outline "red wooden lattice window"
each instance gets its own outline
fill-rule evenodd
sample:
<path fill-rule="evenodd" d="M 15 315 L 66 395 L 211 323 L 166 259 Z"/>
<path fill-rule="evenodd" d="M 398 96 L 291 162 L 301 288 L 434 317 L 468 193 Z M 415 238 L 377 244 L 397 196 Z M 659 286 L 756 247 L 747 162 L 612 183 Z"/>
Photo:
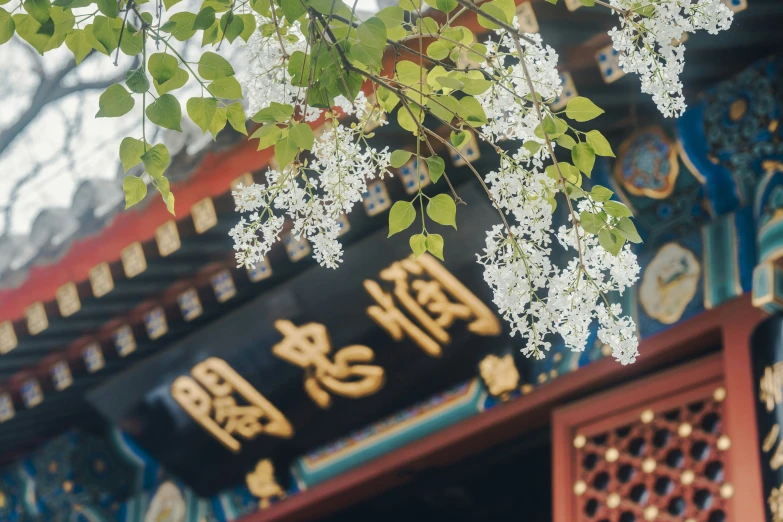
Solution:
<path fill-rule="evenodd" d="M 710 357 L 630 384 L 556 410 L 553 422 L 554 480 L 554 522 L 728 522 L 728 504 L 735 493 L 726 468 L 725 457 L 731 446 L 731 440 L 723 431 L 723 402 L 726 396 L 719 357 Z"/>

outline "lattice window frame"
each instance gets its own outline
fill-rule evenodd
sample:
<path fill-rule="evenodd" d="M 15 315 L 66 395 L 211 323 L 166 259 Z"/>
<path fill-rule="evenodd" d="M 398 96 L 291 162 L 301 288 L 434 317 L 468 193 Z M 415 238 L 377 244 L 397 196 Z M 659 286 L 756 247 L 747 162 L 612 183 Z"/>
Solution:
<path fill-rule="evenodd" d="M 710 522 L 709 514 L 722 509 L 725 522 L 731 521 L 733 493 L 731 461 L 724 453 L 731 451 L 731 440 L 727 434 L 724 401 L 726 394 L 721 355 L 717 354 L 651 376 L 557 409 L 553 415 L 553 484 L 554 522 L 623 522 L 622 513 L 632 511 L 636 522 L 651 520 L 663 522 Z M 630 435 L 623 437 L 626 447 L 614 448 L 616 436 L 612 436 L 601 446 L 593 445 L 593 437 L 628 425 L 632 426 L 631 433 L 652 432 L 664 427 L 681 445 L 685 459 L 685 466 L 674 469 L 665 464 L 665 455 L 676 446 L 670 444 L 659 450 L 648 442 L 646 451 L 637 458 L 630 455 L 626 446 L 637 437 Z M 697 437 L 681 424 L 688 423 L 692 429 L 711 410 L 722 411 L 717 432 L 708 435 L 699 432 Z M 662 418 L 664 412 L 698 401 L 705 402 L 705 411 L 685 413 L 677 422 Z M 694 438 L 707 442 L 711 457 L 700 462 L 691 463 L 690 448 Z M 709 491 L 712 501 L 710 509 L 699 512 L 692 509 L 694 491 L 703 489 Z M 687 499 L 689 510 L 680 515 L 672 515 L 667 511 L 668 501 L 684 493 L 691 496 Z M 707 480 L 704 468 L 717 457 L 722 463 L 722 479 L 718 481 Z M 645 484 L 650 498 L 646 504 L 633 503 L 630 490 L 640 482 Z M 600 462 L 592 476 L 581 468 L 586 450 L 599 456 Z M 636 471 L 635 479 L 620 485 L 617 475 L 620 467 L 630 462 Z M 599 491 L 590 482 L 599 471 L 609 471 L 610 483 L 604 491 Z M 659 495 L 652 489 L 656 480 L 661 476 L 669 477 L 673 486 L 666 495 Z M 583 513 L 589 498 L 600 499 L 594 516 L 588 517 Z M 657 463 L 653 472 L 647 473 L 641 469 L 644 459 L 650 457 Z M 620 494 L 609 498 L 613 492 Z"/>

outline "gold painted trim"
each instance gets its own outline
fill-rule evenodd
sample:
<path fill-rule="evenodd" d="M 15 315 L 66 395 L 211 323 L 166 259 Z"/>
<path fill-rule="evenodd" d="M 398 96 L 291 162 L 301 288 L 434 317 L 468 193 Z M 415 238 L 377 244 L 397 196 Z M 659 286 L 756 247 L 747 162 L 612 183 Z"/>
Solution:
<path fill-rule="evenodd" d="M 169 220 L 155 229 L 155 238 L 158 250 L 161 257 L 165 257 L 175 252 L 181 248 L 181 240 L 175 220 Z"/>
<path fill-rule="evenodd" d="M 107 262 L 103 262 L 93 267 L 89 270 L 89 279 L 94 297 L 99 298 L 109 293 L 114 287 L 113 276 L 112 278 L 111 270 Z"/>
<path fill-rule="evenodd" d="M 61 316 L 66 317 L 70 316 L 77 312 L 81 309 L 81 304 L 76 285 L 72 281 L 56 289 L 56 299 Z"/>
<path fill-rule="evenodd" d="M 141 243 L 137 241 L 123 248 L 121 252 L 121 260 L 124 272 L 127 278 L 132 278 L 144 272 L 147 268 L 147 264 Z"/>
<path fill-rule="evenodd" d="M 15 349 L 18 345 L 18 340 L 12 321 L 6 320 L 0 324 L 0 354 L 5 354 Z"/>
<path fill-rule="evenodd" d="M 201 234 L 214 227 L 218 221 L 213 201 L 210 197 L 205 197 L 194 204 L 191 208 L 191 215 L 196 233 Z"/>
<path fill-rule="evenodd" d="M 32 304 L 26 308 L 24 314 L 26 318 L 28 331 L 32 335 L 36 335 L 42 332 L 48 328 L 49 323 L 43 302 L 39 301 Z"/>
<path fill-rule="evenodd" d="M 312 473 L 318 470 L 347 453 L 357 451 L 365 447 L 370 444 L 377 444 L 378 438 L 385 439 L 396 434 L 402 430 L 407 429 L 410 425 L 421 421 L 422 418 L 439 413 L 448 408 L 463 404 L 469 401 L 481 387 L 479 380 L 475 378 L 470 381 L 470 384 L 463 395 L 455 397 L 452 401 L 439 404 L 434 408 L 426 411 L 423 416 L 410 418 L 390 428 L 386 431 L 377 434 L 377 438 L 367 438 L 360 441 L 353 445 L 345 447 L 324 457 L 318 461 L 313 461 L 308 454 L 300 459 L 308 467 L 307 471 Z"/>

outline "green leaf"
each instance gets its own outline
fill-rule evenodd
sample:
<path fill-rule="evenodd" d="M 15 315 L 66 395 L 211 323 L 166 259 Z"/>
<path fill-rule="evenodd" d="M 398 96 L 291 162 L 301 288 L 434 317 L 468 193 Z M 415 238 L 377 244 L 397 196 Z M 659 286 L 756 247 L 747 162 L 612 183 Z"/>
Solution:
<path fill-rule="evenodd" d="M 608 229 L 604 227 L 598 234 L 599 244 L 608 252 L 616 256 L 622 248 L 624 241 L 620 239 Z"/>
<path fill-rule="evenodd" d="M 219 25 L 219 21 L 216 20 L 211 27 L 205 29 L 203 33 L 202 38 L 201 46 L 203 47 L 207 45 L 217 43 L 221 36 L 221 33 Z"/>
<path fill-rule="evenodd" d="M 179 102 L 172 94 L 164 94 L 146 108 L 146 114 L 151 122 L 161 127 L 181 132 L 181 107 Z"/>
<path fill-rule="evenodd" d="M 170 22 L 174 22 L 174 28 L 170 31 L 172 36 L 177 40 L 181 42 L 187 41 L 194 36 L 197 30 L 193 26 L 195 22 L 196 16 L 195 14 L 188 12 L 181 12 L 172 15 L 169 19 Z"/>
<path fill-rule="evenodd" d="M 422 234 L 415 234 L 410 237 L 409 242 L 412 251 L 415 259 L 417 259 L 426 252 L 426 237 Z"/>
<path fill-rule="evenodd" d="M 421 8 L 422 3 L 421 0 L 399 0 L 398 4 L 400 8 L 406 11 L 415 11 Z"/>
<path fill-rule="evenodd" d="M 596 154 L 601 156 L 616 157 L 607 139 L 597 130 L 592 130 L 586 133 L 586 142 L 592 146 Z"/>
<path fill-rule="evenodd" d="M 639 234 L 634 224 L 629 217 L 622 217 L 619 221 L 615 227 L 615 231 L 621 235 L 626 239 L 631 242 L 636 243 L 641 243 L 642 239 Z"/>
<path fill-rule="evenodd" d="M 579 217 L 579 221 L 582 228 L 588 233 L 595 235 L 599 233 L 601 229 L 605 226 L 604 222 L 597 216 L 593 214 L 586 210 L 585 210 L 580 213 Z"/>
<path fill-rule="evenodd" d="M 428 56 L 436 60 L 443 60 L 448 57 L 450 52 L 454 45 L 442 40 L 436 40 L 430 44 L 427 48 L 427 56 Z"/>
<path fill-rule="evenodd" d="M 413 153 L 410 151 L 399 149 L 392 152 L 390 158 L 390 163 L 392 168 L 399 168 L 406 164 L 410 159 Z"/>
<path fill-rule="evenodd" d="M 453 226 L 456 230 L 456 205 L 453 199 L 448 194 L 439 194 L 430 199 L 426 207 L 426 212 L 431 219 L 437 223 L 448 226 Z"/>
<path fill-rule="evenodd" d="M 350 47 L 350 53 L 353 58 L 363 64 L 378 69 L 382 67 L 382 60 L 387 38 L 386 27 L 383 21 L 376 17 L 371 17 L 357 27 L 356 30 L 358 41 Z"/>
<path fill-rule="evenodd" d="M 450 134 L 450 140 L 452 144 L 453 144 L 455 148 L 460 149 L 469 141 L 470 136 L 467 130 L 463 130 L 458 133 L 452 131 Z"/>
<path fill-rule="evenodd" d="M 241 104 L 238 102 L 234 102 L 226 107 L 227 115 L 227 119 L 230 125 L 238 132 L 247 136 L 246 122 L 247 118 Z"/>
<path fill-rule="evenodd" d="M 573 147 L 571 151 L 573 163 L 579 170 L 589 177 L 590 177 L 595 161 L 595 153 L 589 144 L 582 142 Z"/>
<path fill-rule="evenodd" d="M 566 109 L 566 115 L 570 118 L 576 121 L 581 122 L 589 121 L 605 112 L 597 106 L 590 100 L 584 97 L 579 96 L 569 100 Z"/>
<path fill-rule="evenodd" d="M 419 130 L 419 125 L 424 121 L 424 112 L 422 108 L 414 104 L 410 104 L 410 111 L 402 107 L 397 110 L 397 117 L 398 123 L 402 128 L 411 132 L 415 135 L 417 135 Z"/>
<path fill-rule="evenodd" d="M 422 82 L 422 80 L 426 83 L 427 75 L 427 71 L 422 69 L 419 65 L 408 60 L 402 60 L 397 63 L 396 68 L 397 78 L 399 82 L 407 86 L 413 86 Z"/>
<path fill-rule="evenodd" d="M 131 91 L 137 93 L 143 93 L 148 91 L 150 87 L 150 83 L 143 68 L 139 67 L 140 68 L 130 70 L 126 73 L 125 80 L 126 84 Z"/>
<path fill-rule="evenodd" d="M 426 105 L 433 115 L 447 122 L 453 120 L 457 113 L 459 106 L 458 100 L 452 95 L 432 95 L 427 101 Z"/>
<path fill-rule="evenodd" d="M 173 77 L 163 84 L 159 84 L 156 80 L 153 79 L 153 84 L 159 96 L 182 87 L 186 84 L 189 78 L 189 74 L 183 68 L 178 68 Z"/>
<path fill-rule="evenodd" d="M 376 97 L 378 102 L 385 112 L 391 113 L 399 102 L 399 98 L 397 94 L 381 86 L 377 89 L 376 93 Z"/>
<path fill-rule="evenodd" d="M 405 23 L 405 13 L 399 6 L 389 6 L 376 13 L 376 17 L 383 21 L 387 29 L 389 28 L 393 28 L 401 24 Z"/>
<path fill-rule="evenodd" d="M 73 29 L 66 35 L 65 44 L 74 56 L 76 64 L 79 65 L 82 61 L 90 52 L 93 48 L 87 40 L 84 30 L 78 29 Z"/>
<path fill-rule="evenodd" d="M 113 84 L 106 89 L 99 99 L 99 110 L 95 118 L 104 117 L 119 117 L 129 112 L 135 106 L 135 101 L 130 93 L 121 85 L 117 84 Z"/>
<path fill-rule="evenodd" d="M 535 141 L 531 140 L 527 141 L 523 144 L 524 148 L 529 151 L 531 155 L 533 155 L 537 153 L 541 148 L 541 144 Z"/>
<path fill-rule="evenodd" d="M 622 203 L 615 201 L 608 201 L 603 204 L 603 209 L 610 215 L 616 218 L 629 217 L 633 215 L 629 208 Z"/>
<path fill-rule="evenodd" d="M 259 150 L 265 149 L 275 144 L 282 137 L 282 130 L 274 124 L 265 124 L 256 130 L 250 137 L 250 139 L 259 139 L 258 151 Z"/>
<path fill-rule="evenodd" d="M 126 55 L 131 56 L 135 56 L 141 53 L 143 49 L 144 41 L 142 33 L 137 30 L 129 21 L 126 26 L 120 46 L 121 51 Z"/>
<path fill-rule="evenodd" d="M 218 107 L 212 120 L 209 127 L 210 132 L 213 136 L 215 140 L 219 132 L 223 130 L 227 122 L 227 109 L 224 107 Z"/>
<path fill-rule="evenodd" d="M 425 0 L 426 4 L 438 10 L 448 13 L 457 7 L 458 4 L 456 0 Z"/>
<path fill-rule="evenodd" d="M 441 157 L 437 156 L 431 156 L 425 159 L 427 164 L 430 178 L 433 183 L 437 183 L 440 178 L 445 170 L 445 162 Z"/>
<path fill-rule="evenodd" d="M 43 55 L 49 42 L 53 38 L 44 34 L 39 34 L 38 30 L 42 27 L 33 17 L 27 14 L 18 14 L 11 15 L 15 26 L 16 32 L 20 37 L 31 45 L 39 54 Z"/>
<path fill-rule="evenodd" d="M 119 6 L 117 0 L 96 0 L 97 7 L 100 12 L 104 15 L 110 18 L 116 18 L 119 14 Z"/>
<path fill-rule="evenodd" d="M 579 0 L 580 4 L 584 6 L 591 7 L 593 7 L 595 4 L 595 0 Z"/>
<path fill-rule="evenodd" d="M 193 29 L 200 30 L 206 30 L 213 26 L 216 20 L 215 13 L 215 9 L 211 7 L 205 7 L 200 10 L 195 19 L 193 25 Z M 201 72 L 199 73 L 203 76 Z"/>
<path fill-rule="evenodd" d="M 482 4 L 480 10 L 488 15 L 492 16 L 508 24 L 510 21 L 505 12 L 495 1 Z M 479 15 L 477 19 L 480 25 L 488 29 L 497 29 L 500 27 L 493 22 Z"/>
<path fill-rule="evenodd" d="M 220 21 L 220 28 L 224 33 L 226 39 L 231 43 L 242 34 L 244 28 L 244 24 L 243 20 L 232 12 L 224 14 Z"/>
<path fill-rule="evenodd" d="M 593 200 L 597 202 L 604 202 L 609 200 L 614 193 L 610 190 L 600 185 L 595 185 L 590 192 L 590 195 Z"/>
<path fill-rule="evenodd" d="M 243 29 L 240 35 L 240 37 L 243 41 L 248 42 L 256 28 L 256 20 L 254 15 L 250 14 L 242 14 L 238 15 L 241 19 L 243 23 Z"/>
<path fill-rule="evenodd" d="M 416 212 L 412 203 L 407 201 L 397 201 L 392 207 L 389 214 L 389 232 L 388 237 L 408 228 L 412 224 L 416 217 Z"/>
<path fill-rule="evenodd" d="M 91 49 L 94 49 L 103 54 L 108 56 L 111 52 L 94 36 L 94 29 L 92 24 L 89 24 L 84 28 L 83 33 L 84 37 Z"/>
<path fill-rule="evenodd" d="M 571 150 L 576 146 L 576 142 L 571 136 L 567 134 L 563 134 L 556 139 L 557 144 L 567 149 Z"/>
<path fill-rule="evenodd" d="M 163 3 L 167 11 L 173 6 L 180 2 L 182 0 L 163 0 Z"/>
<path fill-rule="evenodd" d="M 474 126 L 482 125 L 487 123 L 487 118 L 483 108 L 479 102 L 474 98 L 470 96 L 466 96 L 459 100 L 459 105 L 457 111 L 460 116 L 465 119 L 466 122 Z"/>
<path fill-rule="evenodd" d="M 188 100 L 186 104 L 186 111 L 191 120 L 201 129 L 203 134 L 206 133 L 217 109 L 217 100 L 213 98 L 193 97 Z"/>
<path fill-rule="evenodd" d="M 314 134 L 309 124 L 305 123 L 294 123 L 289 129 L 289 136 L 297 146 L 299 149 L 306 150 L 312 149 L 314 142 Z"/>
<path fill-rule="evenodd" d="M 139 177 L 131 175 L 126 175 L 123 180 L 123 190 L 125 197 L 125 209 L 127 209 L 143 200 L 147 192 L 147 187 L 145 182 Z"/>
<path fill-rule="evenodd" d="M 242 90 L 240 85 L 236 78 L 232 76 L 225 77 L 215 80 L 207 86 L 207 90 L 217 98 L 228 99 L 242 99 Z"/>
<path fill-rule="evenodd" d="M 275 150 L 275 156 L 281 168 L 282 168 L 290 164 L 295 158 L 299 150 L 299 148 L 290 135 L 285 135 L 280 139 L 279 139 L 275 145 L 274 152 Z"/>
<path fill-rule="evenodd" d="M 160 84 L 163 84 L 172 78 L 179 67 L 177 58 L 170 54 L 164 53 L 153 53 L 148 60 L 148 70 L 153 79 Z"/>
<path fill-rule="evenodd" d="M 164 144 L 157 144 L 147 150 L 141 157 L 143 163 L 146 171 L 149 175 L 157 180 L 161 178 L 170 161 L 170 156 L 168 150 Z"/>
<path fill-rule="evenodd" d="M 426 247 L 429 252 L 442 261 L 444 261 L 443 251 L 444 245 L 444 241 L 441 235 L 437 234 L 429 234 L 426 239 Z"/>
<path fill-rule="evenodd" d="M 0 45 L 4 44 L 11 39 L 14 34 L 15 30 L 15 24 L 13 19 L 9 13 L 4 9 L 0 8 Z"/>
<path fill-rule="evenodd" d="M 92 33 L 95 39 L 101 44 L 108 54 L 112 53 L 116 49 L 119 38 L 119 34 L 122 27 L 122 20 L 117 18 L 111 19 L 97 14 L 94 18 L 92 26 Z M 96 49 L 100 50 L 97 46 L 93 45 Z"/>
<path fill-rule="evenodd" d="M 141 157 L 144 152 L 144 143 L 140 140 L 129 137 L 125 137 L 120 144 L 119 153 L 120 159 L 125 173 L 127 173 L 129 169 L 138 164 L 142 161 Z"/>
<path fill-rule="evenodd" d="M 305 6 L 302 4 L 301 0 L 280 0 L 280 6 L 289 24 L 295 21 L 305 14 L 306 10 Z"/>
<path fill-rule="evenodd" d="M 36 20 L 39 24 L 44 25 L 50 18 L 51 5 L 49 0 L 24 0 L 23 5 L 26 12 Z"/>
<path fill-rule="evenodd" d="M 173 193 L 169 192 L 164 198 L 164 201 L 166 205 L 167 209 L 172 215 L 176 215 L 174 206 L 175 204 L 175 198 Z"/>
<path fill-rule="evenodd" d="M 253 122 L 262 123 L 281 123 L 290 119 L 293 112 L 293 106 L 286 104 L 282 104 L 275 102 L 271 102 L 269 107 L 260 110 L 251 118 Z"/>
<path fill-rule="evenodd" d="M 465 93 L 471 95 L 479 95 L 484 93 L 492 86 L 492 82 L 483 78 L 479 79 L 475 78 L 464 78 L 463 81 L 464 85 L 461 90 Z"/>

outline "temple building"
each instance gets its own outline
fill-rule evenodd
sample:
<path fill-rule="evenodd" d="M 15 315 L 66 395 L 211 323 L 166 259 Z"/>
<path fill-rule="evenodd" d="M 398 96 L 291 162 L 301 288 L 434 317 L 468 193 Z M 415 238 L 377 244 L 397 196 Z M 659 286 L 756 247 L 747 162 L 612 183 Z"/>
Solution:
<path fill-rule="evenodd" d="M 615 300 L 637 321 L 640 357 L 633 365 L 619 365 L 594 331 L 584 352 L 572 352 L 556 341 L 544 360 L 527 359 L 496 309 L 476 258 L 497 216 L 461 157 L 444 157 L 448 173 L 465 205 L 457 212 L 457 231 L 447 231 L 445 260 L 411 257 L 407 236 L 387 238 L 389 206 L 419 188 L 412 162 L 371 183 L 363 203 L 341 219 L 344 265 L 334 271 L 316 265 L 307 242 L 288 235 L 253 269 L 237 268 L 229 232 L 239 219 L 231 189 L 262 179 L 272 155 L 229 128 L 214 142 L 172 146 L 171 180 L 179 211 L 174 219 L 156 196 L 126 212 L 119 179 L 82 182 L 69 205 L 42 209 L 26 235 L 0 235 L 0 522 L 269 522 L 274 521 L 521 520 L 528 522 L 783 522 L 783 101 L 783 4 L 778 0 L 724 0 L 736 14 L 732 28 L 719 36 L 697 35 L 688 39 L 683 83 L 688 109 L 679 119 L 663 119 L 634 76 L 624 75 L 607 34 L 615 20 L 568 0 L 553 6 L 541 0 L 521 1 L 516 9 L 521 28 L 540 34 L 559 52 L 563 93 L 552 106 L 562 108 L 576 95 L 588 96 L 606 112 L 593 122 L 611 143 L 617 158 L 599 158 L 591 181 L 607 186 L 633 211 L 643 242 L 636 250 L 642 269 L 638 284 Z M 498 164 L 493 150 L 473 137 L 463 151 L 480 173 Z M 394 149 L 416 146 L 395 123 L 375 128 L 376 137 Z"/>

